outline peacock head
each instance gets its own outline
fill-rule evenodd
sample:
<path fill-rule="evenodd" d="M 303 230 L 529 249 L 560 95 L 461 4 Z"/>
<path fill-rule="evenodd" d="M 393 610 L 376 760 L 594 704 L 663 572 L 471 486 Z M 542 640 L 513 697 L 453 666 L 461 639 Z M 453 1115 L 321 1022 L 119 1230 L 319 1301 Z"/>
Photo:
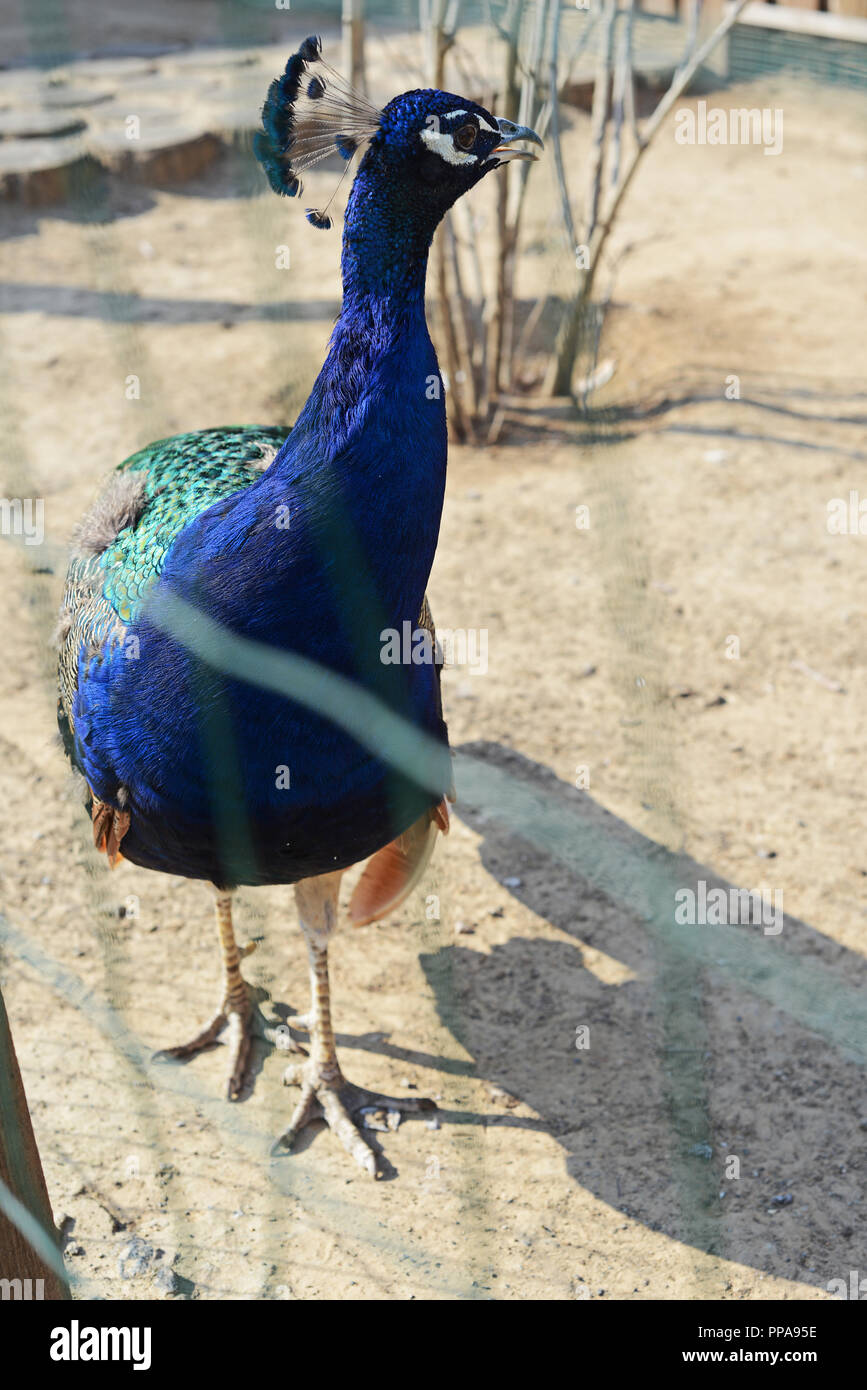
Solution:
<path fill-rule="evenodd" d="M 541 139 L 532 129 L 495 116 L 473 101 L 437 90 L 416 90 L 394 98 L 384 109 L 366 159 L 388 170 L 396 183 L 442 211 L 494 169 L 514 160 L 536 160 L 536 155 L 522 146 L 528 142 L 542 147 Z"/>
<path fill-rule="evenodd" d="M 540 137 L 528 127 L 495 116 L 470 99 L 437 90 L 414 90 L 396 97 L 380 110 L 353 89 L 322 58 L 320 39 L 308 38 L 288 61 L 283 75 L 272 83 L 263 110 L 263 128 L 253 146 L 275 192 L 294 197 L 302 192 L 301 173 L 336 152 L 348 163 L 360 148 L 367 146 L 350 199 L 347 221 L 362 212 L 378 222 L 399 219 L 405 233 L 417 230 L 425 239 L 451 205 L 488 173 L 512 161 L 537 158 L 525 145 L 543 146 Z M 307 220 L 317 228 L 328 229 L 332 224 L 328 209 L 307 209 Z"/>

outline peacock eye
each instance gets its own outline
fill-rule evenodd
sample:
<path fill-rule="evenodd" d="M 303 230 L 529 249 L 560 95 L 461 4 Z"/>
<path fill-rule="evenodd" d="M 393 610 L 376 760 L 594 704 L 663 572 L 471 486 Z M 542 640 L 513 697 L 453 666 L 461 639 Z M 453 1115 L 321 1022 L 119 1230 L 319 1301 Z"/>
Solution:
<path fill-rule="evenodd" d="M 476 141 L 478 133 L 477 127 L 472 124 L 468 124 L 458 129 L 454 136 L 455 143 L 462 149 L 466 151 L 472 149 Z"/>

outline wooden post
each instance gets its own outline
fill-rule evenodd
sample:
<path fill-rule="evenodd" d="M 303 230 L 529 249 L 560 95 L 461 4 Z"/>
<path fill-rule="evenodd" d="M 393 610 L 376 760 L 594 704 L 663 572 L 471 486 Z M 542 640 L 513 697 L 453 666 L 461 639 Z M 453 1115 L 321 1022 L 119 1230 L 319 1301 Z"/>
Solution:
<path fill-rule="evenodd" d="M 0 992 L 0 1181 L 38 1224 L 49 1240 L 60 1250 L 39 1153 L 36 1144 L 4 1002 Z M 21 1290 L 13 1285 L 12 1297 L 53 1300 L 70 1299 L 69 1287 L 36 1251 L 15 1223 L 0 1208 L 0 1279 L 21 1282 Z M 10 1297 L 4 1286 L 4 1297 Z"/>

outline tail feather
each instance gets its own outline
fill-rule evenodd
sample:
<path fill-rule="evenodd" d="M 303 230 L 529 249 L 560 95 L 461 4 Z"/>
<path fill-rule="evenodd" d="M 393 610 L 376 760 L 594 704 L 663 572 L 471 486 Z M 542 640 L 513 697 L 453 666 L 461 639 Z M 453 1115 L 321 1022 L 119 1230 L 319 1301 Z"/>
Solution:
<path fill-rule="evenodd" d="M 444 799 L 438 806 L 427 813 L 405 833 L 376 853 L 370 860 L 353 892 L 349 907 L 351 922 L 356 926 L 366 925 L 382 918 L 398 908 L 418 885 L 431 859 L 438 834 L 449 832 L 449 818 L 447 805 Z"/>
<path fill-rule="evenodd" d="M 101 852 L 106 854 L 111 868 L 115 867 L 122 860 L 121 844 L 130 824 L 130 812 L 125 809 L 117 809 L 101 801 L 91 793 L 92 799 L 91 809 L 94 845 Z"/>

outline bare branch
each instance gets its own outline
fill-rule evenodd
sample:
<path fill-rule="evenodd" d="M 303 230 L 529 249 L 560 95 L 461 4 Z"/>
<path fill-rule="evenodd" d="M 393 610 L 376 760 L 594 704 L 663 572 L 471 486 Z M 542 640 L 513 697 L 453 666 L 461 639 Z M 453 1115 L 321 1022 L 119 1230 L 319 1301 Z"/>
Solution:
<path fill-rule="evenodd" d="M 645 128 L 643 141 L 645 145 L 650 141 L 664 120 L 674 103 L 682 94 L 699 68 L 717 45 L 733 26 L 749 0 L 737 0 L 705 41 L 693 54 L 691 59 L 676 75 L 668 91 L 661 100 Z"/>
<path fill-rule="evenodd" d="M 366 81 L 364 55 L 364 0 L 342 0 L 342 57 L 343 69 L 348 81 L 361 92 L 366 91 Z"/>
<path fill-rule="evenodd" d="M 558 91 L 559 93 L 559 39 L 561 23 L 561 0 L 554 0 L 552 23 L 553 27 L 549 74 L 551 140 L 554 158 L 556 176 L 560 195 L 563 218 L 570 250 L 574 250 L 576 242 L 576 233 L 567 183 L 560 136 Z"/>
<path fill-rule="evenodd" d="M 597 222 L 602 172 L 608 121 L 610 76 L 613 32 L 616 14 L 616 0 L 604 0 L 602 41 L 599 48 L 591 114 L 591 140 L 592 144 L 584 224 L 585 228 L 584 237 L 585 242 L 590 242 Z"/>
<path fill-rule="evenodd" d="M 620 206 L 646 150 L 679 97 L 683 94 L 696 72 L 735 23 L 749 0 L 736 0 L 706 40 L 694 50 L 690 59 L 675 75 L 671 84 L 650 118 L 630 159 L 613 190 L 604 213 L 587 238 L 589 247 L 589 267 L 581 273 L 576 294 L 561 323 L 556 346 L 545 380 L 545 392 L 553 397 L 569 394 L 574 363 L 580 339 L 581 327 L 603 251 Z"/>
<path fill-rule="evenodd" d="M 636 0 L 628 0 L 617 30 L 613 86 L 613 112 L 614 126 L 610 175 L 610 184 L 615 187 L 619 176 L 622 134 L 624 119 L 628 119 L 634 132 L 635 124 L 634 89 L 632 63 L 632 34 Z"/>
<path fill-rule="evenodd" d="M 700 17 L 703 0 L 688 0 L 687 37 L 684 53 L 678 68 L 685 67 L 693 56 L 698 40 Z"/>
<path fill-rule="evenodd" d="M 446 216 L 444 228 L 448 256 L 452 277 L 452 303 L 456 311 L 453 320 L 457 370 L 461 378 L 459 384 L 467 415 L 471 421 L 476 417 L 478 408 L 476 385 L 472 355 L 473 329 L 468 302 L 464 292 L 457 245 L 451 214 Z"/>

